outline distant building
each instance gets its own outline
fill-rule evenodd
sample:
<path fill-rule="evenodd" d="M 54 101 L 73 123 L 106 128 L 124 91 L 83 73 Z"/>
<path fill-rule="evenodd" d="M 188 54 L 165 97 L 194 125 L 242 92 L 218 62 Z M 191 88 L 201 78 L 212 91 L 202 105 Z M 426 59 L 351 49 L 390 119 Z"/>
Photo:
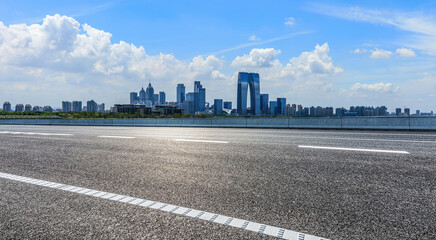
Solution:
<path fill-rule="evenodd" d="M 86 112 L 87 110 L 87 106 L 83 106 L 82 109 L 82 111 Z"/>
<path fill-rule="evenodd" d="M 159 105 L 164 105 L 166 102 L 166 96 L 165 92 L 161 91 L 160 93 L 159 91 Z"/>
<path fill-rule="evenodd" d="M 72 103 L 69 101 L 62 101 L 62 111 L 65 112 L 71 112 L 72 110 Z"/>
<path fill-rule="evenodd" d="M 177 102 L 179 103 L 183 103 L 185 100 L 185 88 L 184 84 L 178 84 L 177 87 Z"/>
<path fill-rule="evenodd" d="M 277 98 L 277 115 L 286 115 L 286 98 Z"/>
<path fill-rule="evenodd" d="M 402 115 L 401 114 L 401 108 L 396 108 L 395 114 L 398 116 Z"/>
<path fill-rule="evenodd" d="M 260 97 L 260 105 L 261 113 L 262 115 L 266 115 L 268 114 L 268 110 L 269 96 L 268 94 L 261 94 Z"/>
<path fill-rule="evenodd" d="M 33 106 L 32 111 L 43 111 L 43 108 L 39 106 Z"/>
<path fill-rule="evenodd" d="M 406 116 L 410 116 L 410 108 L 404 108 L 404 115 Z"/>
<path fill-rule="evenodd" d="M 24 108 L 24 111 L 31 111 L 32 110 L 32 106 L 30 104 L 26 104 Z"/>
<path fill-rule="evenodd" d="M 144 87 L 142 87 L 139 93 L 139 102 L 137 103 L 144 105 L 145 105 L 146 97 L 146 93 L 144 89 L 142 88 Z"/>
<path fill-rule="evenodd" d="M 16 104 L 15 108 L 15 112 L 24 112 L 24 105 L 22 104 Z"/>
<path fill-rule="evenodd" d="M 260 74 L 256 73 L 238 72 L 237 95 L 237 111 L 239 115 L 247 115 L 247 98 L 248 88 L 250 88 L 250 99 L 251 105 L 250 109 L 252 115 L 261 115 L 260 106 L 260 84 L 259 75 Z"/>
<path fill-rule="evenodd" d="M 224 102 L 223 103 L 224 109 L 231 110 L 232 108 L 232 102 L 230 101 L 226 101 Z"/>
<path fill-rule="evenodd" d="M 72 111 L 77 112 L 81 112 L 82 110 L 82 101 L 73 101 L 72 106 Z"/>
<path fill-rule="evenodd" d="M 214 111 L 213 111 L 215 115 L 222 115 L 223 113 L 223 100 L 221 99 L 214 99 Z"/>
<path fill-rule="evenodd" d="M 51 106 L 44 106 L 43 109 L 44 112 L 49 112 L 49 113 L 53 112 L 53 110 Z"/>
<path fill-rule="evenodd" d="M 148 107 L 153 107 L 155 105 L 154 98 L 154 89 L 151 84 L 150 82 L 146 90 L 146 104 L 144 104 Z"/>
<path fill-rule="evenodd" d="M 130 92 L 130 104 L 139 104 L 139 100 L 138 93 L 136 92 Z"/>
<path fill-rule="evenodd" d="M 181 109 L 177 109 L 177 107 L 175 106 L 156 106 L 156 107 L 153 111 L 153 113 L 161 114 L 166 115 L 183 114 L 183 110 Z"/>
<path fill-rule="evenodd" d="M 159 94 L 154 94 L 154 96 L 153 100 L 154 106 L 159 104 Z"/>
<path fill-rule="evenodd" d="M 151 114 L 152 112 L 152 108 L 146 107 L 145 105 L 137 104 L 115 104 L 112 110 L 115 113 L 126 113 L 133 114 L 137 113 L 144 114 Z"/>
<path fill-rule="evenodd" d="M 276 115 L 277 113 L 277 101 L 270 101 L 269 114 L 270 115 Z"/>
<path fill-rule="evenodd" d="M 194 93 L 198 93 L 197 94 L 195 101 L 196 108 L 195 111 L 198 112 L 202 113 L 205 112 L 206 94 L 206 89 L 201 85 L 200 81 L 195 81 L 194 84 Z"/>
<path fill-rule="evenodd" d="M 99 104 L 97 106 L 97 111 L 100 112 L 105 112 L 105 104 L 103 103 Z"/>
<path fill-rule="evenodd" d="M 7 101 L 5 103 L 4 101 L 3 107 L 3 111 L 12 111 L 11 107 L 11 103 Z"/>
<path fill-rule="evenodd" d="M 97 112 L 98 108 L 97 104 L 98 105 L 94 100 L 89 100 L 91 101 L 87 101 L 87 106 L 86 111 L 91 112 Z"/>
<path fill-rule="evenodd" d="M 182 108 L 185 114 L 195 114 L 195 102 L 190 100 L 185 100 L 182 104 Z"/>

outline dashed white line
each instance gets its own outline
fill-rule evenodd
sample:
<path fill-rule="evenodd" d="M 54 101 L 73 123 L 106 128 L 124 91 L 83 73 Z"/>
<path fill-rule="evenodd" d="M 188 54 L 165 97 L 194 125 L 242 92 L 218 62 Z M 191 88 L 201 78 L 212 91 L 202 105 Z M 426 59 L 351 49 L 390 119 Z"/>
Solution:
<path fill-rule="evenodd" d="M 176 139 L 173 141 L 189 142 L 195 142 L 210 143 L 220 143 L 225 144 L 230 142 L 227 141 L 222 141 L 208 140 L 204 140 L 188 139 Z"/>
<path fill-rule="evenodd" d="M 127 136 L 97 136 L 100 138 L 111 138 L 126 139 L 133 139 L 137 137 Z"/>
<path fill-rule="evenodd" d="M 29 132 L 16 132 L 4 131 L 0 131 L 0 134 L 4 134 L 19 135 L 32 135 L 49 136 L 72 136 L 75 134 L 59 133 L 47 133 Z"/>
<path fill-rule="evenodd" d="M 0 172 L 0 178 L 12 180 L 51 188 L 99 198 L 110 200 L 143 207 L 150 208 L 161 211 L 186 216 L 237 228 L 251 231 L 266 235 L 272 236 L 284 239 L 301 240 L 326 240 L 326 239 L 286 229 L 263 224 L 230 217 L 218 214 L 192 209 L 154 201 L 142 199 L 111 193 L 103 192 L 96 190 L 79 187 L 25 177 L 6 173 Z"/>
<path fill-rule="evenodd" d="M 320 149 L 335 150 L 352 151 L 371 152 L 390 153 L 406 154 L 410 154 L 409 152 L 405 151 L 389 150 L 373 149 L 369 149 L 351 148 L 334 147 L 320 146 L 314 146 L 300 145 L 297 147 L 301 148 Z"/>

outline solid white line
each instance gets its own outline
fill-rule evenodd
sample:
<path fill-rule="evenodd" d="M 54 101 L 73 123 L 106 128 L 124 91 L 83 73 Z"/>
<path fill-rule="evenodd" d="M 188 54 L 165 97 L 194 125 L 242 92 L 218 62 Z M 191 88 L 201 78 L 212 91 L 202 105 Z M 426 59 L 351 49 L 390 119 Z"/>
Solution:
<path fill-rule="evenodd" d="M 133 139 L 137 137 L 125 136 L 97 136 L 100 138 L 112 138 L 127 139 Z"/>
<path fill-rule="evenodd" d="M 58 133 L 46 133 L 28 132 L 16 132 L 4 131 L 0 131 L 0 134 L 4 134 L 21 135 L 32 135 L 49 136 L 71 136 L 75 134 Z"/>
<path fill-rule="evenodd" d="M 6 173 L 0 172 L 0 178 L 12 180 L 50 188 L 77 193 L 78 194 L 110 200 L 143 207 L 150 208 L 166 212 L 190 217 L 212 222 L 219 224 L 226 225 L 263 234 L 285 239 L 300 240 L 304 239 L 319 240 L 326 240 L 326 239 L 286 229 L 258 223 L 230 217 L 213 213 L 181 207 L 169 204 L 131 197 L 112 193 L 108 193 L 95 190 L 46 181 L 14 175 Z"/>
<path fill-rule="evenodd" d="M 388 150 L 372 149 L 368 149 L 350 148 L 333 147 L 319 146 L 314 146 L 300 145 L 297 147 L 301 148 L 320 149 L 336 150 L 353 151 L 372 152 L 391 153 L 406 154 L 410 154 L 409 152 L 405 151 Z"/>
<path fill-rule="evenodd" d="M 187 139 L 175 139 L 174 141 L 192 142 L 196 142 L 211 143 L 221 143 L 225 144 L 229 142 L 227 141 L 221 141 L 207 140 L 203 140 Z"/>
<path fill-rule="evenodd" d="M 299 138 L 318 139 L 338 140 L 346 140 L 365 141 L 375 141 L 394 142 L 402 142 L 421 143 L 436 143 L 436 141 L 421 140 L 413 140 L 387 139 L 370 139 L 352 138 L 344 138 L 326 137 L 316 137 L 302 136 L 298 136 Z M 296 135 L 295 137 L 297 137 Z"/>

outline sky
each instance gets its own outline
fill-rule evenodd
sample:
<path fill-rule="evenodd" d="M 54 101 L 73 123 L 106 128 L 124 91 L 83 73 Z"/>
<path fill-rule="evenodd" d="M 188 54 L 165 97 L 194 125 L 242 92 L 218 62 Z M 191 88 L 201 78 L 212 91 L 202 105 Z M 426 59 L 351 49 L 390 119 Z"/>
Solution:
<path fill-rule="evenodd" d="M 111 106 L 116 103 L 129 103 L 129 93 L 151 83 L 156 91 L 166 91 L 167 101 L 175 101 L 177 83 L 184 83 L 188 92 L 193 91 L 193 81 L 200 81 L 206 89 L 207 102 L 213 103 L 213 99 L 223 99 L 236 105 L 237 71 L 259 72 L 261 93 L 268 93 L 271 101 L 281 96 L 287 98 L 287 103 L 326 107 L 373 106 L 386 105 L 391 113 L 397 107 L 407 107 L 427 112 L 436 109 L 436 1 L 371 1 L 290 1 L 280 0 L 258 1 L 84 1 L 0 1 L 0 102 L 9 101 L 14 107 L 17 103 L 59 107 L 62 101 L 91 100 Z"/>

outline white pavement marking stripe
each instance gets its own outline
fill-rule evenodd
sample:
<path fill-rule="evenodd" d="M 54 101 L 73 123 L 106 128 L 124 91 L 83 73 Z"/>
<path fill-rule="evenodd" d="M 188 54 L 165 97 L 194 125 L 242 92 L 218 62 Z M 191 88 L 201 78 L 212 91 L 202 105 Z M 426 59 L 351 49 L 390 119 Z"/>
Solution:
<path fill-rule="evenodd" d="M 51 188 L 96 197 L 138 206 L 150 208 L 162 211 L 181 215 L 230 226 L 263 234 L 285 239 L 300 240 L 325 240 L 327 239 L 285 229 L 244 220 L 198 210 L 158 202 L 121 195 L 68 185 L 46 181 L 0 172 L 0 178 L 12 180 Z"/>
<path fill-rule="evenodd" d="M 206 140 L 202 140 L 186 139 L 175 139 L 175 141 L 191 142 L 196 142 L 211 143 L 221 143 L 225 144 L 229 142 L 227 141 L 222 141 Z"/>
<path fill-rule="evenodd" d="M 100 138 L 113 138 L 128 139 L 133 139 L 137 137 L 125 136 L 97 136 Z"/>
<path fill-rule="evenodd" d="M 312 146 L 300 145 L 297 147 L 302 148 L 321 149 L 335 150 L 352 151 L 356 151 L 371 152 L 390 153 L 406 154 L 410 154 L 409 152 L 405 151 L 388 150 L 370 149 L 349 148 L 334 147 L 318 146 Z"/>
<path fill-rule="evenodd" d="M 21 135 L 33 135 L 50 136 L 71 136 L 75 134 L 58 133 L 45 133 L 27 132 L 16 132 L 4 131 L 0 131 L 0 134 L 4 134 Z"/>

